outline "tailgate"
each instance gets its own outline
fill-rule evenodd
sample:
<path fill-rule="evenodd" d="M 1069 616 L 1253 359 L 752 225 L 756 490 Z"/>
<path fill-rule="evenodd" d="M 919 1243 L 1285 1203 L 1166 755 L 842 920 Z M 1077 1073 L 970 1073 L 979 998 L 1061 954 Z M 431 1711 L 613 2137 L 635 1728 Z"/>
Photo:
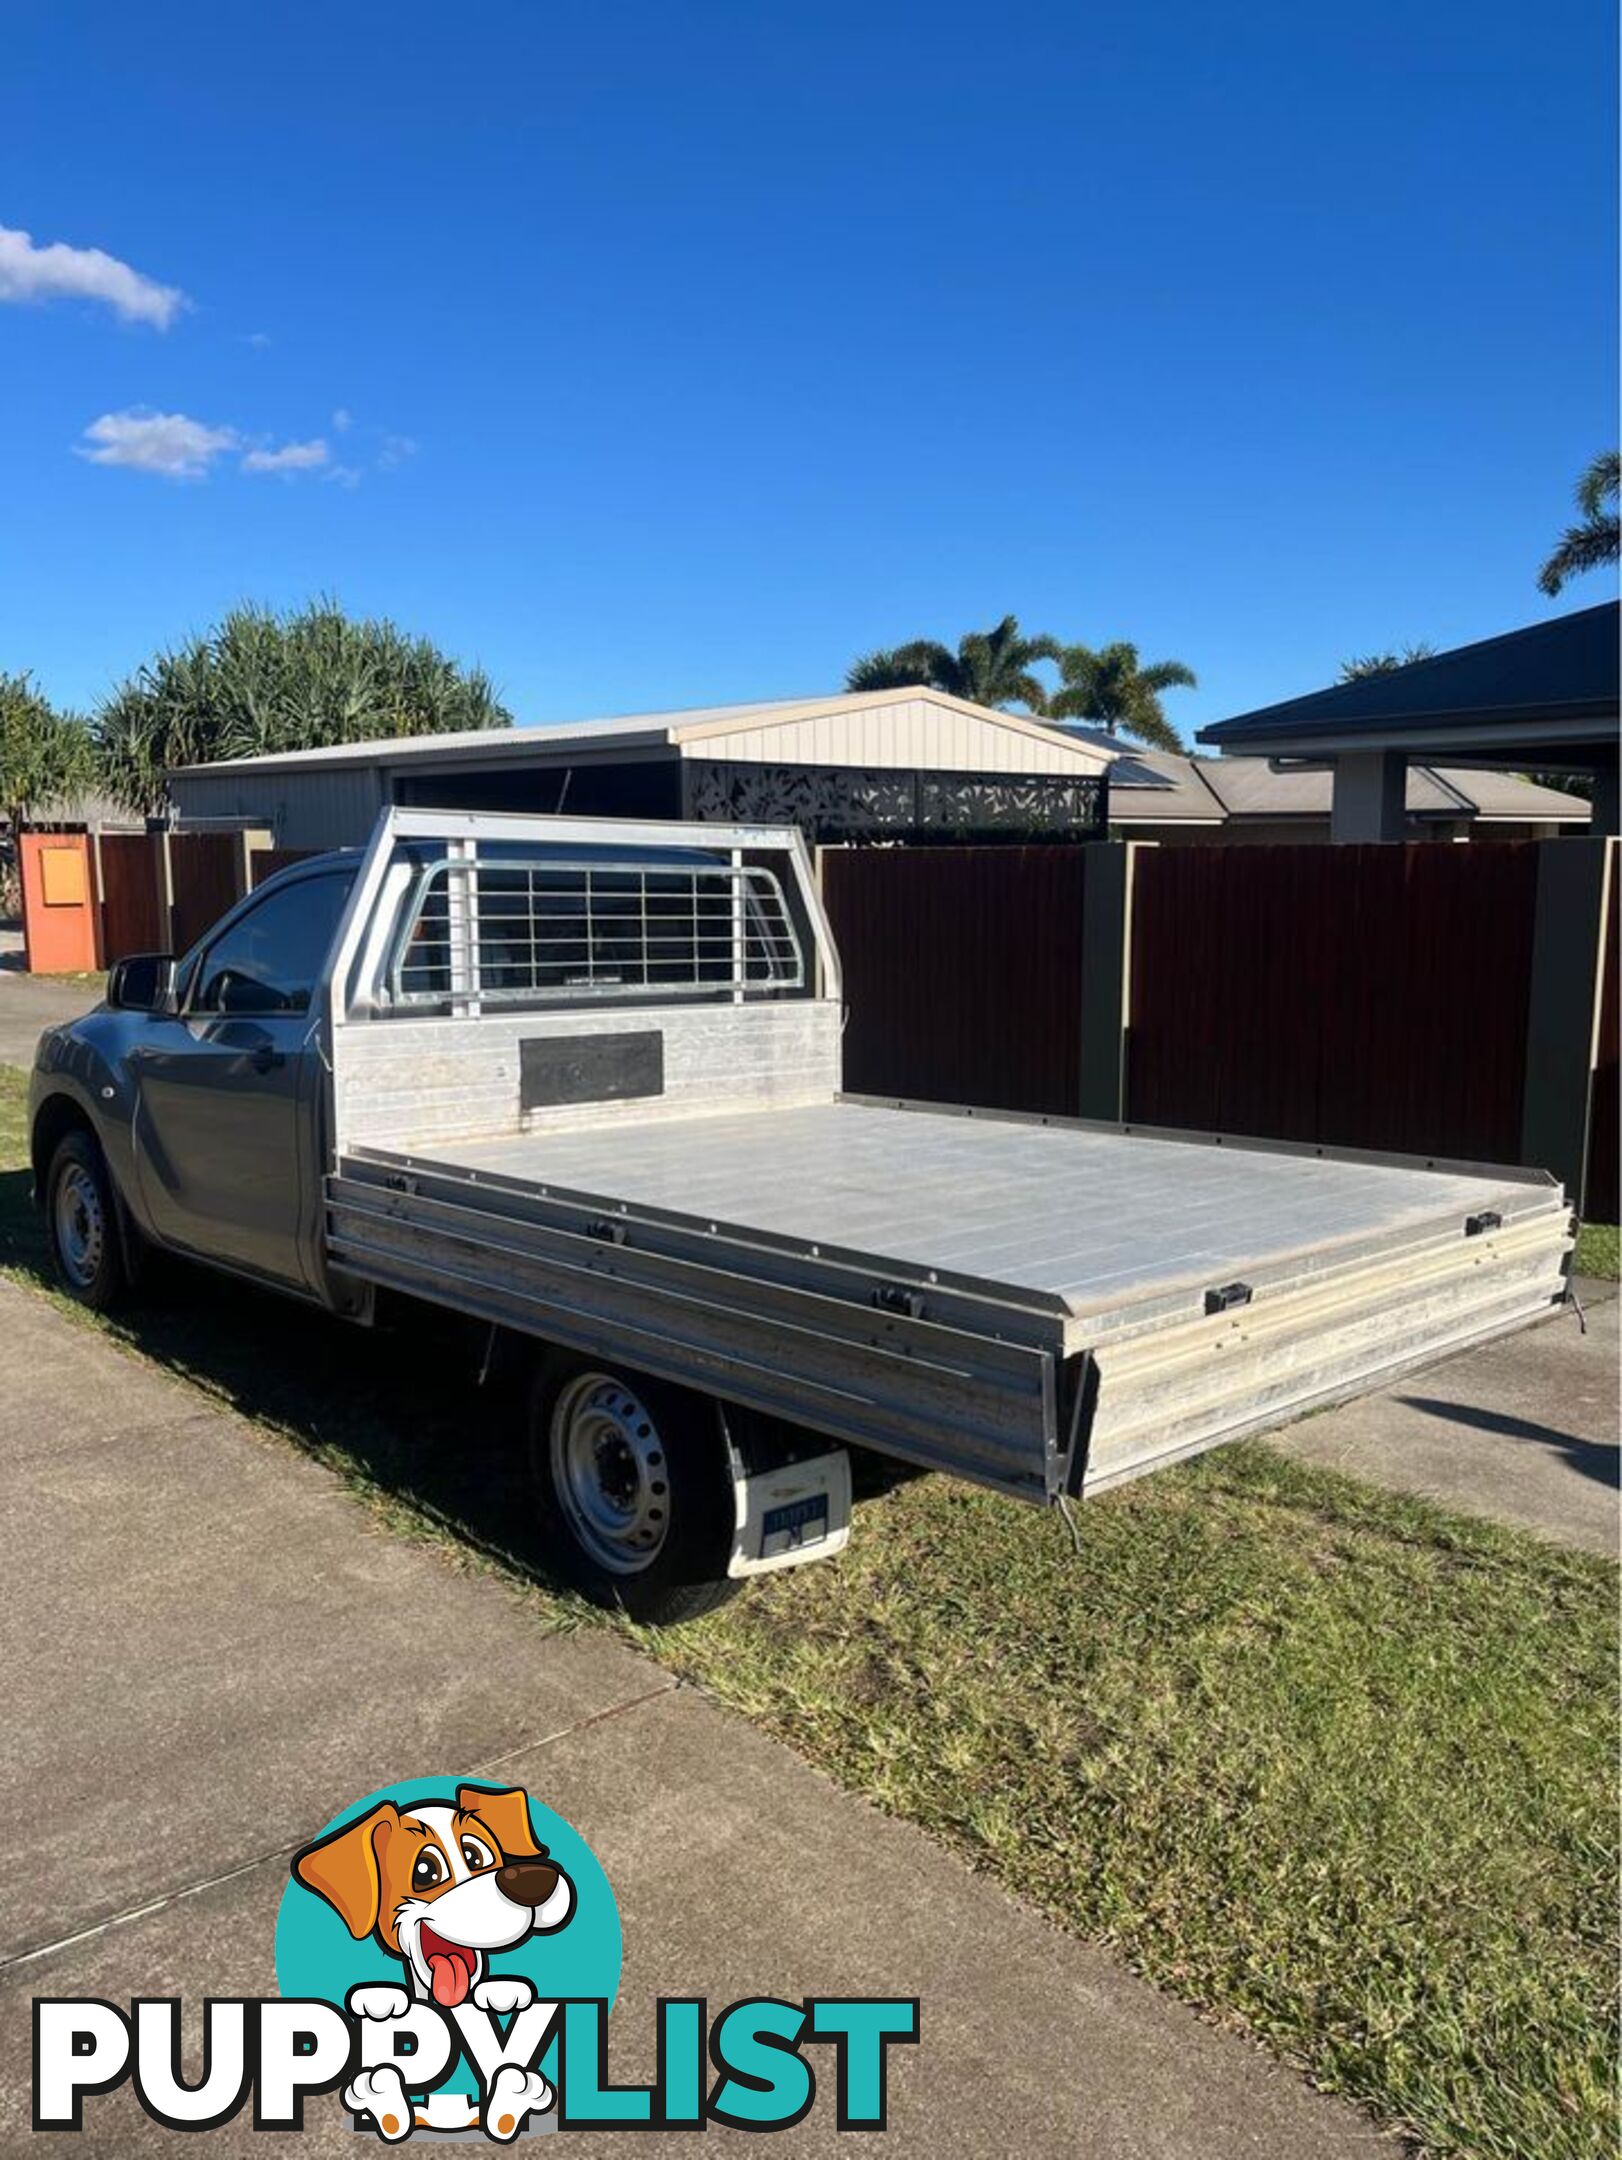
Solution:
<path fill-rule="evenodd" d="M 1196 1316 L 1169 1317 L 1107 1334 L 1091 1351 L 1094 1406 L 1086 1455 L 1085 1490 L 1098 1490 L 1232 1438 L 1283 1424 L 1305 1412 L 1385 1384 L 1406 1371 L 1540 1317 L 1563 1298 L 1572 1224 L 1557 1188 L 1549 1187 L 1510 1221 L 1491 1221 L 1473 1232 L 1456 1223 L 1439 1237 L 1259 1285 L 1212 1285 Z"/>

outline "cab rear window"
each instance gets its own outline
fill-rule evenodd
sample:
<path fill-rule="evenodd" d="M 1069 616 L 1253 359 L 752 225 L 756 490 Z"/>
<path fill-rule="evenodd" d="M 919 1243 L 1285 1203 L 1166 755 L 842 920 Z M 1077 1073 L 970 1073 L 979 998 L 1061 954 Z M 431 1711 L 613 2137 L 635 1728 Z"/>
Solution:
<path fill-rule="evenodd" d="M 189 1009 L 199 1013 L 240 1014 L 302 1013 L 308 1009 L 357 873 L 354 866 L 304 878 L 268 894 L 238 917 L 202 952 Z"/>

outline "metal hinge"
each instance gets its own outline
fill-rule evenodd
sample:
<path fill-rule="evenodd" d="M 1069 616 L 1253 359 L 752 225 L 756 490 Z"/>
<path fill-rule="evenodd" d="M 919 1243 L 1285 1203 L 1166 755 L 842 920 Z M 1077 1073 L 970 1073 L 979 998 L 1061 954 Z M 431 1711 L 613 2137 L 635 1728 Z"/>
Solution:
<path fill-rule="evenodd" d="M 1250 1285 L 1238 1280 L 1225 1285 L 1208 1289 L 1204 1297 L 1204 1311 L 1208 1316 L 1248 1305 L 1252 1301 L 1253 1291 Z"/>
<path fill-rule="evenodd" d="M 1100 1375 L 1095 1357 L 1089 1349 L 1077 1353 L 1069 1376 L 1072 1386 L 1065 1432 L 1063 1464 L 1057 1498 L 1078 1499 L 1083 1490 L 1100 1390 Z M 1075 1527 L 1067 1513 L 1066 1520 L 1075 1541 Z"/>
<path fill-rule="evenodd" d="M 899 1314 L 910 1319 L 919 1320 L 925 1318 L 926 1304 L 922 1292 L 894 1284 L 884 1284 L 875 1287 L 870 1295 L 870 1303 L 878 1309 Z"/>
<path fill-rule="evenodd" d="M 1464 1225 L 1464 1236 L 1474 1237 L 1502 1227 L 1503 1218 L 1498 1210 L 1487 1209 L 1467 1216 Z"/>

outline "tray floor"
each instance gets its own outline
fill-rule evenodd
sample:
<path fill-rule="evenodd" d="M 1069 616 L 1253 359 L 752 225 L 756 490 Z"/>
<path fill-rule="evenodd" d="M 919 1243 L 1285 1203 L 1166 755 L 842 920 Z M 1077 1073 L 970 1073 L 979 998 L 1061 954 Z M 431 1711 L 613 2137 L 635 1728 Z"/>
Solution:
<path fill-rule="evenodd" d="M 432 1145 L 413 1159 L 717 1222 L 775 1237 L 859 1250 L 907 1267 L 933 1268 L 1055 1296 L 1077 1313 L 1188 1283 L 1215 1283 L 1361 1238 L 1410 1234 L 1493 1205 L 1508 1214 L 1560 1205 L 1553 1188 L 1493 1177 L 1205 1146 L 1146 1137 L 916 1112 L 845 1102 Z"/>

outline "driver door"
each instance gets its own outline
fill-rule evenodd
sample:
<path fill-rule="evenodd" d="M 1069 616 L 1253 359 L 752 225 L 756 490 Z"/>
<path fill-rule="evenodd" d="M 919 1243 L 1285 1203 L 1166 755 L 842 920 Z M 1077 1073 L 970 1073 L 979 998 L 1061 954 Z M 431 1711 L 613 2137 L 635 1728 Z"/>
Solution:
<path fill-rule="evenodd" d="M 315 1129 L 320 1099 L 314 995 L 356 872 L 348 865 L 309 874 L 277 887 L 226 920 L 182 970 L 182 1011 L 152 1027 L 132 1057 L 137 1093 L 133 1130 L 136 1173 L 151 1222 L 165 1242 L 288 1285 L 310 1288 L 303 1260 L 303 1227 L 316 1176 Z"/>

